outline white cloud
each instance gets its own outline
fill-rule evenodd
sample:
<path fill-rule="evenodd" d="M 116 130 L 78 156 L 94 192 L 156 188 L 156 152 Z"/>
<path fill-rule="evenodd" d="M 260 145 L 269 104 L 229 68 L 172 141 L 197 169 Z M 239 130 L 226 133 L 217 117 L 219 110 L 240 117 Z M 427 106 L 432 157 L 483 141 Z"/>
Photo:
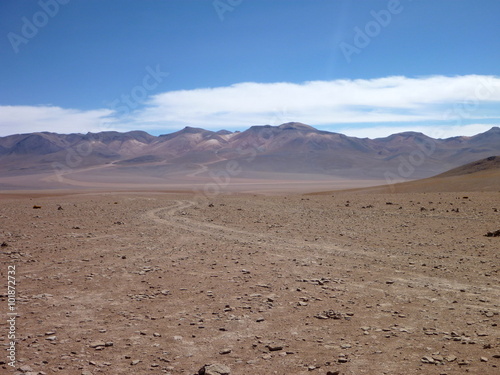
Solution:
<path fill-rule="evenodd" d="M 89 131 L 98 131 L 107 130 L 113 123 L 114 119 L 109 117 L 114 111 L 107 109 L 103 109 L 84 111 L 72 109 L 65 109 L 54 106 L 0 106 L 0 136 L 3 136 L 20 133 L 41 132 L 46 131 L 62 133 L 85 133 Z"/>
<path fill-rule="evenodd" d="M 135 122 L 145 124 L 150 127 L 177 128 L 187 125 L 219 129 L 225 127 L 243 127 L 256 124 L 269 124 L 277 111 L 284 109 L 293 120 L 315 125 L 357 123 L 371 123 L 435 121 L 457 121 L 457 116 L 466 120 L 487 118 L 476 105 L 484 103 L 500 103 L 500 77 L 470 75 L 453 77 L 437 76 L 418 78 L 409 78 L 397 76 L 368 80 L 311 81 L 300 84 L 290 83 L 240 83 L 225 87 L 173 91 L 155 95 L 147 102 L 147 107 L 135 113 Z M 500 109 L 494 116 L 500 119 Z"/>
<path fill-rule="evenodd" d="M 446 137 L 480 132 L 500 123 L 500 77 L 492 76 L 467 75 L 454 77 L 438 76 L 411 78 L 397 76 L 366 80 L 349 80 L 315 81 L 300 83 L 238 83 L 227 87 L 205 88 L 164 92 L 150 97 L 143 107 L 121 117 L 117 112 L 110 109 L 99 109 L 86 111 L 49 106 L 0 106 L 0 135 L 37 131 L 51 131 L 64 133 L 109 130 L 139 130 L 167 132 L 181 129 L 185 126 L 193 126 L 216 130 L 225 129 L 243 129 L 249 126 L 267 124 L 276 125 L 290 121 L 298 121 L 323 129 L 330 129 L 351 135 L 375 137 L 392 134 L 401 130 L 417 130 L 430 135 Z M 436 125 L 431 127 L 422 125 L 431 123 Z"/>

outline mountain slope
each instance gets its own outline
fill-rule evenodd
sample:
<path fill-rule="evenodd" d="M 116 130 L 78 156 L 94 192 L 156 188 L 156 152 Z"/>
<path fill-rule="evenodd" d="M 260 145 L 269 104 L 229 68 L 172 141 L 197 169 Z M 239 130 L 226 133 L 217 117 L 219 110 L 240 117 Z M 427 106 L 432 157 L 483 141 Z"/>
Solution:
<path fill-rule="evenodd" d="M 351 192 L 362 194 L 373 193 L 419 193 L 442 192 L 464 192 L 483 191 L 500 192 L 500 156 L 492 156 L 453 169 L 432 177 L 418 180 L 395 184 L 388 184 L 377 186 L 348 190 Z M 314 193 L 319 195 L 332 194 L 333 190 L 324 192 Z"/>
<path fill-rule="evenodd" d="M 498 170 L 500 171 L 500 156 L 492 156 L 485 159 L 482 159 L 453 169 L 438 175 L 434 178 L 444 177 L 461 176 L 470 174 L 477 173 L 484 171 L 486 172 Z"/>
<path fill-rule="evenodd" d="M 82 134 L 33 133 L 0 137 L 0 177 L 21 176 L 38 173 L 75 173 L 81 170 L 98 172 L 112 181 L 117 181 L 114 176 L 120 175 L 121 180 L 136 180 L 138 176 L 187 176 L 209 179 L 215 174 L 227 171 L 229 166 L 238 171 L 238 178 L 249 178 L 261 174 L 267 176 L 279 173 L 302 175 L 305 179 L 309 175 L 318 175 L 334 178 L 403 181 L 429 177 L 470 162 L 500 153 L 500 128 L 495 127 L 484 133 L 471 137 L 456 137 L 445 139 L 434 139 L 423 134 L 414 132 L 406 132 L 375 139 L 350 137 L 342 134 L 318 130 L 308 125 L 293 122 L 275 126 L 253 126 L 243 132 L 217 131 L 188 127 L 170 134 L 154 136 L 142 131 L 134 131 L 123 133 L 112 131 Z"/>

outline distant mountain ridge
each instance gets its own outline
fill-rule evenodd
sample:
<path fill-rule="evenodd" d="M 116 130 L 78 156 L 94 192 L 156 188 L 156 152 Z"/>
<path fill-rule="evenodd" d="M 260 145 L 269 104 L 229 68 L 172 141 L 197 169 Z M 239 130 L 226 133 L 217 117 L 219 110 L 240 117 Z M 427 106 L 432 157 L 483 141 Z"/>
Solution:
<path fill-rule="evenodd" d="M 291 122 L 276 126 L 265 125 L 253 126 L 242 132 L 231 132 L 226 130 L 214 131 L 190 127 L 169 134 L 154 136 L 142 131 L 132 131 L 123 133 L 112 131 L 82 134 L 61 134 L 46 132 L 12 135 L 0 138 L 0 174 L 4 176 L 36 173 L 53 170 L 55 165 L 62 165 L 72 169 L 95 167 L 112 164 L 115 170 L 121 169 L 133 173 L 132 167 L 140 167 L 142 173 L 162 170 L 178 172 L 184 170 L 190 173 L 197 170 L 202 173 L 224 169 L 231 160 L 243 170 L 241 176 L 250 176 L 254 173 L 275 173 L 316 174 L 355 179 L 360 178 L 387 179 L 388 172 L 406 179 L 425 178 L 477 160 L 500 154 L 500 127 L 494 127 L 486 132 L 470 137 L 455 137 L 444 139 L 435 139 L 418 132 L 406 132 L 375 139 L 351 137 L 333 132 L 318 130 L 311 126 L 295 122 Z"/>

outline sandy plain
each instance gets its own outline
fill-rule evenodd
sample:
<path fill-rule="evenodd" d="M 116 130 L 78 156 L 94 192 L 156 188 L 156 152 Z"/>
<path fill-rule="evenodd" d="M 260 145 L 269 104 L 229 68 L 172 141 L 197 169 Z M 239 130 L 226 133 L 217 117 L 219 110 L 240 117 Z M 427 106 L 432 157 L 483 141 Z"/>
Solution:
<path fill-rule="evenodd" d="M 484 236 L 500 228 L 500 192 L 383 193 L 335 192 L 322 195 L 282 194 L 220 194 L 209 199 L 188 193 L 130 192 L 83 192 L 76 194 L 68 191 L 61 195 L 25 192 L 20 195 L 4 194 L 0 204 L 0 277 L 5 287 L 9 264 L 16 267 L 16 337 L 16 368 L 9 367 L 4 349 L 0 362 L 0 373 L 77 374 L 196 374 L 204 364 L 217 363 L 227 365 L 233 374 L 495 374 L 500 373 L 500 308 L 499 259 L 500 237 Z M 5 349 L 8 345 L 6 318 L 0 322 L 0 342 Z M 2 291 L 2 314 L 7 313 L 7 294 Z"/>

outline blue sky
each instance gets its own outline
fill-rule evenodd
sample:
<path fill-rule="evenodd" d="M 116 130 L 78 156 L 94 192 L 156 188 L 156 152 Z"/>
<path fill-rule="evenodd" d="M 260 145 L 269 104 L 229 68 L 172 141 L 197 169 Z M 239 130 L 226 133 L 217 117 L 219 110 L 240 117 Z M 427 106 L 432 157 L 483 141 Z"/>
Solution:
<path fill-rule="evenodd" d="M 109 130 L 144 130 L 154 134 L 168 133 L 190 125 L 210 129 L 242 130 L 252 125 L 300 121 L 322 129 L 358 136 L 378 137 L 405 130 L 417 130 L 436 137 L 476 134 L 500 124 L 500 22 L 500 2 L 493 0 L 369 0 L 365 1 L 315 0 L 1 0 L 0 8 L 0 135 L 36 131 L 52 131 L 64 133 Z"/>

